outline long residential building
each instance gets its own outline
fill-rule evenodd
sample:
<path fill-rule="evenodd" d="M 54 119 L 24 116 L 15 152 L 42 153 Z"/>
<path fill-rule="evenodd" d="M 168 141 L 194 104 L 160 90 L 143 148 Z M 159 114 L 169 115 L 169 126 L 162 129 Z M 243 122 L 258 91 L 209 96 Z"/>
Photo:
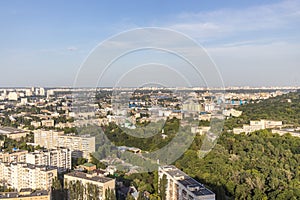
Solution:
<path fill-rule="evenodd" d="M 42 190 L 37 190 L 33 191 L 30 189 L 23 189 L 19 192 L 1 192 L 0 195 L 0 199 L 3 200 L 51 200 L 51 193 L 50 191 Z"/>
<path fill-rule="evenodd" d="M 234 134 L 246 133 L 247 134 L 256 131 L 264 129 L 279 128 L 281 128 L 283 124 L 282 121 L 265 120 L 261 120 L 259 121 L 250 121 L 250 125 L 244 124 L 242 128 L 234 128 L 233 131 Z"/>
<path fill-rule="evenodd" d="M 67 135 L 62 132 L 60 132 L 52 130 L 48 131 L 39 129 L 41 130 L 38 130 L 34 131 L 34 143 L 48 149 L 54 149 L 52 148 L 62 147 L 69 148 L 72 152 L 72 157 L 80 157 L 89 158 L 90 153 L 96 152 L 95 151 L 95 137 L 87 135 L 83 135 L 77 136 L 79 135 L 69 134 Z"/>
<path fill-rule="evenodd" d="M 96 174 L 89 174 L 81 172 L 77 172 L 75 171 L 64 175 L 64 185 L 65 189 L 67 189 L 69 194 L 69 198 L 67 199 L 75 199 L 74 195 L 80 195 L 78 191 L 71 191 L 70 188 L 72 188 L 72 184 L 77 185 L 78 181 L 81 184 L 83 200 L 90 199 L 90 197 L 97 199 L 104 200 L 107 195 L 108 195 L 108 190 L 110 194 L 115 194 L 115 179 L 110 178 L 108 177 L 100 176 Z M 96 193 L 92 195 L 92 191 Z M 98 196 L 93 196 L 96 194 Z M 97 189 L 97 192 L 94 190 Z"/>
<path fill-rule="evenodd" d="M 18 140 L 19 140 L 23 137 L 26 137 L 27 134 L 29 134 L 29 132 L 15 128 L 11 127 L 6 127 L 0 126 L 0 135 L 3 135 L 11 139 Z"/>
<path fill-rule="evenodd" d="M 33 152 L 27 153 L 26 156 L 25 162 L 30 164 L 44 166 L 48 166 L 57 168 L 58 172 L 63 172 L 67 170 L 67 169 L 71 169 L 72 162 L 71 161 L 71 152 L 72 151 L 67 148 L 56 148 L 58 149 L 42 150 L 37 150 Z"/>
<path fill-rule="evenodd" d="M 1 161 L 0 166 L 0 177 L 2 177 L 1 184 L 5 185 L 7 187 L 15 189 L 19 191 L 24 188 L 39 189 L 49 190 L 51 188 L 52 182 L 55 177 L 57 177 L 57 170 L 55 169 L 43 166 L 38 166 L 25 163 L 2 163 Z"/>
<path fill-rule="evenodd" d="M 166 191 L 166 199 L 171 200 L 215 200 L 215 194 L 204 186 L 204 185 L 198 182 L 174 166 L 170 165 L 166 166 L 160 166 L 158 172 L 159 176 L 160 180 L 166 179 L 165 185 Z M 162 184 L 162 181 L 159 182 L 159 184 Z"/>
<path fill-rule="evenodd" d="M 0 162 L 4 162 L 8 163 L 13 162 L 25 162 L 26 160 L 26 154 L 29 152 L 26 150 L 17 150 L 19 151 L 11 152 L 0 152 Z"/>

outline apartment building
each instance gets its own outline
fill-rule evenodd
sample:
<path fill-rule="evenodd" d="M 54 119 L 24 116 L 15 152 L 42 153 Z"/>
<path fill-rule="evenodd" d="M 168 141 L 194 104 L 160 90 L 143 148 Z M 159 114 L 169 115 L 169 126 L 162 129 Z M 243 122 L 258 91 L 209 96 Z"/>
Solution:
<path fill-rule="evenodd" d="M 198 182 L 180 170 L 175 167 L 175 166 L 170 165 L 168 166 L 163 166 L 159 167 L 158 174 L 159 174 L 159 178 L 161 181 L 164 177 L 166 180 L 166 199 L 171 200 L 215 200 L 215 194 L 204 186 L 204 185 Z"/>
<path fill-rule="evenodd" d="M 57 147 L 58 145 L 58 136 L 60 136 L 64 135 L 64 133 L 63 131 L 47 130 L 38 129 L 33 131 L 34 133 L 34 143 L 38 144 L 39 145 L 48 149 L 52 149 Z"/>
<path fill-rule="evenodd" d="M 0 162 L 8 162 L 6 163 L 15 162 L 25 162 L 26 158 L 26 154 L 29 152 L 26 150 L 17 150 L 19 151 L 11 152 L 0 152 Z"/>
<path fill-rule="evenodd" d="M 89 135 L 82 135 L 78 136 L 72 135 L 62 135 L 64 136 L 59 136 L 58 145 L 60 147 L 65 147 L 69 148 L 72 152 L 72 157 L 80 157 L 89 158 L 91 153 L 95 152 L 95 137 L 93 137 Z"/>
<path fill-rule="evenodd" d="M 64 135 L 64 134 L 65 133 L 56 131 L 50 130 L 51 131 L 41 130 L 35 130 L 34 133 L 34 143 L 35 143 L 39 145 L 48 149 L 52 149 L 58 147 L 64 147 L 70 149 L 72 153 L 72 157 L 80 157 L 89 158 L 90 153 L 96 152 L 95 151 L 95 137 L 87 135 L 82 135 L 78 136 L 73 134 Z"/>
<path fill-rule="evenodd" d="M 88 191 L 87 187 L 93 185 L 95 185 L 98 189 L 99 194 L 99 198 L 95 198 L 98 199 L 105 199 L 106 193 L 109 190 L 115 192 L 115 179 L 97 175 L 98 174 L 89 174 L 81 172 L 76 172 L 76 171 L 64 175 L 64 186 L 67 190 L 69 185 L 70 187 L 70 184 L 74 184 L 78 181 L 82 184 L 84 188 L 86 188 L 84 191 L 83 200 L 88 199 L 89 194 Z M 69 193 L 71 192 L 70 190 Z"/>
<path fill-rule="evenodd" d="M 29 153 L 26 154 L 25 162 L 28 163 L 35 165 L 55 167 L 58 171 L 59 173 L 62 172 L 66 171 L 67 169 L 71 169 L 72 162 L 71 161 L 71 150 L 70 150 L 66 148 L 56 148 L 58 149 L 42 150 L 37 150 L 33 152 Z"/>
<path fill-rule="evenodd" d="M 23 163 L 0 163 L 0 177 L 2 177 L 2 184 L 5 184 L 6 187 L 13 188 L 19 191 L 24 188 L 39 189 L 49 190 L 50 189 L 52 184 L 52 180 L 56 177 L 57 177 L 57 170 L 55 169 L 43 166 L 39 166 Z"/>

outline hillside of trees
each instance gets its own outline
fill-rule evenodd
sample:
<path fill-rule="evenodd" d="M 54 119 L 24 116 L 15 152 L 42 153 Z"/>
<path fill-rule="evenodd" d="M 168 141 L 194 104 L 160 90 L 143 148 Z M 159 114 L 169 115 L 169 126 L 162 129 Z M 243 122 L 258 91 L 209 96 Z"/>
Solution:
<path fill-rule="evenodd" d="M 273 120 L 281 120 L 286 124 L 290 124 L 297 127 L 300 123 L 300 93 L 291 93 L 262 101 L 257 103 L 245 105 L 237 108 L 243 111 L 242 117 L 226 119 L 224 133 L 222 134 L 213 150 L 200 160 L 198 152 L 202 144 L 203 136 L 196 136 L 190 148 L 174 163 L 177 167 L 204 184 L 216 193 L 217 199 L 280 199 L 284 200 L 293 199 L 300 199 L 300 138 L 289 135 L 280 136 L 276 134 L 272 134 L 270 130 L 260 130 L 247 135 L 244 134 L 236 135 L 227 132 L 230 128 L 245 124 L 252 120 L 268 119 Z M 142 190 L 152 191 L 151 199 L 163 199 L 157 187 L 153 181 L 148 182 L 144 180 L 155 180 L 155 172 L 149 174 L 141 174 L 127 177 L 133 185 Z"/>
<path fill-rule="evenodd" d="M 262 130 L 246 135 L 235 135 L 227 133 L 223 134 L 214 149 L 203 159 L 199 159 L 197 153 L 197 145 L 192 149 L 188 150 L 175 164 L 176 166 L 195 178 L 211 187 L 213 191 L 217 194 L 217 199 L 226 199 L 226 197 L 230 199 L 300 199 L 300 138 L 296 138 L 289 135 L 281 136 L 274 134 L 267 130 Z"/>
<path fill-rule="evenodd" d="M 234 127 L 238 127 L 243 125 L 241 124 L 249 124 L 250 120 L 258 120 L 262 119 L 277 120 L 283 121 L 284 124 L 289 124 L 297 126 L 300 126 L 300 95 L 300 92 L 290 93 L 264 100 L 261 100 L 257 103 L 251 103 L 243 105 L 236 109 L 243 111 L 242 115 L 239 117 L 226 120 L 225 125 L 225 129 L 231 129 Z"/>

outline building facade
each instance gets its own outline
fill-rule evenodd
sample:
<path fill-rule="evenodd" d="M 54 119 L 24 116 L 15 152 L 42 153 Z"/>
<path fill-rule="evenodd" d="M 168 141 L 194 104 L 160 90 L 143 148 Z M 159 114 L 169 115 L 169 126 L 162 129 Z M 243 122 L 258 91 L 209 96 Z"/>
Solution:
<path fill-rule="evenodd" d="M 58 172 L 63 172 L 67 170 L 67 169 L 71 169 L 72 164 L 71 159 L 71 150 L 70 150 L 66 148 L 56 148 L 58 149 L 42 150 L 37 150 L 33 152 L 29 153 L 26 154 L 26 157 L 25 162 L 28 163 L 35 165 L 44 166 L 48 166 L 57 168 Z"/>
<path fill-rule="evenodd" d="M 64 177 L 64 185 L 65 189 L 67 189 L 69 194 L 69 198 L 67 199 L 73 199 L 74 197 L 72 193 L 76 193 L 76 195 L 79 195 L 79 191 L 72 191 L 68 188 L 70 188 L 72 184 L 80 183 L 82 190 L 83 188 L 82 192 L 83 200 L 89 199 L 89 195 L 95 195 L 90 193 L 89 188 L 93 188 L 93 186 L 98 189 L 97 194 L 98 197 L 95 199 L 104 200 L 108 192 L 111 194 L 115 195 L 115 179 L 97 175 L 98 174 L 89 174 L 81 172 L 70 172 L 72 173 L 65 174 Z"/>
<path fill-rule="evenodd" d="M 22 189 L 26 188 L 37 189 L 49 190 L 51 188 L 53 179 L 58 176 L 57 175 L 57 170 L 55 169 L 43 166 L 39 166 L 23 163 L 0 163 L 0 177 L 2 178 L 1 183 L 2 184 L 6 187 L 15 189 L 19 191 Z"/>
<path fill-rule="evenodd" d="M 69 148 L 72 152 L 72 157 L 80 157 L 89 158 L 90 153 L 96 152 L 95 151 L 95 137 L 87 135 L 82 135 L 78 136 L 73 134 L 74 135 L 66 135 L 62 132 L 55 131 L 51 130 L 50 131 L 42 130 L 38 130 L 34 131 L 34 143 L 48 149 L 51 149 L 59 147 Z"/>
<path fill-rule="evenodd" d="M 198 182 L 180 170 L 175 167 L 176 166 L 169 166 L 163 166 L 159 167 L 158 173 L 159 177 L 159 184 L 165 183 L 166 199 L 171 200 L 215 200 L 215 194 L 204 186 L 204 185 Z M 161 180 L 165 179 L 165 181 Z"/>
<path fill-rule="evenodd" d="M 22 191 L 18 192 L 1 192 L 0 195 L 0 199 L 3 200 L 51 200 L 51 194 L 50 190 L 49 192 L 45 190 L 41 190 L 31 191 L 31 190 L 27 192 Z"/>
<path fill-rule="evenodd" d="M 0 162 L 10 163 L 11 162 L 25 162 L 26 160 L 26 154 L 29 152 L 26 150 L 18 150 L 20 151 L 10 152 L 0 152 Z"/>

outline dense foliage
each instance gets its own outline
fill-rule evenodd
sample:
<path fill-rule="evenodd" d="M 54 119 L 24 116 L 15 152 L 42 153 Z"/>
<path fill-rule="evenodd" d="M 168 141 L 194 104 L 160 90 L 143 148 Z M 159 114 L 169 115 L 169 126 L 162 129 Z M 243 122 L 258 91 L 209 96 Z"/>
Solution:
<path fill-rule="evenodd" d="M 117 125 L 112 123 L 105 128 L 104 132 L 108 139 L 118 146 L 123 146 L 136 147 L 146 151 L 153 151 L 161 148 L 169 143 L 176 134 L 179 126 L 179 120 L 175 118 L 171 118 L 173 119 L 168 119 L 164 125 L 164 134 L 167 136 L 164 140 L 161 134 L 156 134 L 161 128 L 162 123 L 152 123 L 144 129 L 128 130 L 126 132 Z M 139 138 L 134 136 L 142 135 L 142 137 L 145 133 L 149 135 L 153 133 L 152 137 L 145 138 L 141 137 Z M 131 134 L 127 134 L 130 131 Z"/>
<path fill-rule="evenodd" d="M 231 133 L 227 133 L 226 130 L 248 123 L 252 120 L 268 119 L 273 120 L 281 120 L 286 124 L 298 127 L 300 118 L 300 100 L 299 93 L 290 93 L 281 96 L 242 106 L 239 109 L 243 111 L 242 117 L 227 119 L 225 123 L 225 131 L 212 151 L 201 160 L 198 156 L 198 151 L 202 143 L 203 136 L 196 136 L 193 143 L 183 156 L 174 163 L 177 167 L 196 179 L 208 186 L 216 195 L 217 199 L 300 199 L 300 138 L 294 137 L 288 135 L 280 136 L 276 134 L 272 134 L 269 130 L 261 130 L 247 135 L 243 134 L 239 135 L 235 135 Z M 151 199 L 156 199 L 154 194 L 159 194 L 159 190 L 153 190 L 154 186 L 151 181 L 147 187 L 143 181 L 148 175 L 142 174 L 137 178 L 131 179 L 138 188 L 140 182 L 142 188 L 152 188 L 153 195 Z M 159 200 L 161 195 L 158 195 Z"/>
<path fill-rule="evenodd" d="M 196 150 L 190 149 L 176 162 L 176 166 L 202 182 L 209 185 L 217 195 L 218 199 L 225 199 L 226 196 L 231 198 L 242 199 L 300 199 L 300 139 L 292 137 L 288 135 L 282 137 L 271 133 L 267 130 L 263 130 L 247 135 L 241 135 L 225 134 L 220 138 L 219 142 L 211 152 L 203 159 L 199 159 Z"/>
<path fill-rule="evenodd" d="M 290 93 L 268 99 L 264 100 L 260 100 L 259 102 L 246 104 L 237 108 L 239 110 L 243 111 L 242 115 L 237 118 L 231 118 L 227 120 L 226 119 L 225 128 L 230 129 L 234 127 L 242 126 L 244 124 L 249 124 L 250 120 L 258 120 L 263 119 L 274 120 L 278 120 L 283 121 L 284 124 L 289 124 L 293 125 L 298 126 L 300 125 L 300 93 Z"/>

